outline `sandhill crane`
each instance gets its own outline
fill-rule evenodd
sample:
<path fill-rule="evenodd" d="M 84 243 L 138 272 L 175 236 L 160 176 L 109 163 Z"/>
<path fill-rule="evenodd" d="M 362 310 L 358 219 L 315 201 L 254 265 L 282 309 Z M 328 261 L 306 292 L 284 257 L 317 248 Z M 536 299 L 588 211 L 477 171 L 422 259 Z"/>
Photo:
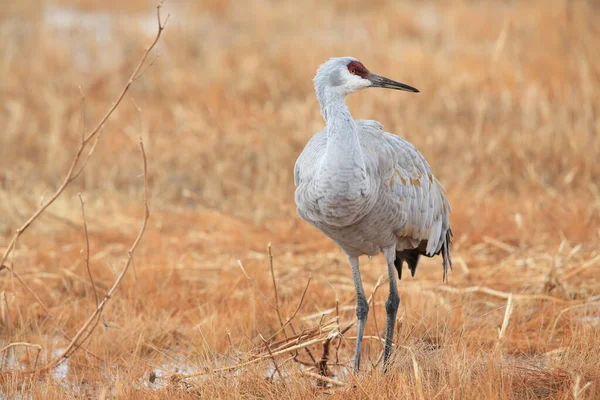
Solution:
<path fill-rule="evenodd" d="M 383 126 L 375 120 L 353 120 L 344 98 L 349 94 L 370 87 L 387 88 L 419 93 L 415 88 L 372 73 L 357 59 L 351 57 L 331 58 L 319 67 L 313 82 L 326 127 L 314 135 L 307 144 L 297 160 L 294 169 L 295 199 L 299 216 L 317 228 L 339 245 L 349 260 L 356 292 L 358 328 L 354 361 L 354 373 L 359 370 L 364 329 L 369 309 L 359 270 L 359 255 L 373 256 L 382 253 L 386 260 L 389 279 L 389 296 L 385 304 L 387 317 L 384 351 L 384 370 L 388 365 L 392 344 L 394 327 L 400 299 L 395 278 L 395 269 L 400 280 L 404 261 L 414 277 L 420 255 L 442 255 L 443 279 L 446 280 L 448 267 L 452 267 L 449 250 L 452 233 L 449 222 L 450 207 L 443 188 L 433 175 L 428 164 L 420 152 L 409 142 L 395 135 L 383 131 Z"/>

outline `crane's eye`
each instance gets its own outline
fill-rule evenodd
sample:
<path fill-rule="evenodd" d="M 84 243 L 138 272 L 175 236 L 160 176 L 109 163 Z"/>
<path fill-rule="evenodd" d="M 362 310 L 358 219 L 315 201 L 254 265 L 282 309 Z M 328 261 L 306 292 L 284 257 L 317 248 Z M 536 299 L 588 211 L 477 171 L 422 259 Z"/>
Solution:
<path fill-rule="evenodd" d="M 353 68 L 351 68 L 349 72 L 352 74 L 356 74 L 356 70 Z"/>

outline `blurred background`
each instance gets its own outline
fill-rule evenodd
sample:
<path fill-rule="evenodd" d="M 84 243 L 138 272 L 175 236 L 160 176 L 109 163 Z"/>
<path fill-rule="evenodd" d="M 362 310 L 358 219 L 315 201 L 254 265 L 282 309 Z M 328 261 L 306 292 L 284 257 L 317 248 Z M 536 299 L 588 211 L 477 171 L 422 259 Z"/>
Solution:
<path fill-rule="evenodd" d="M 283 306 L 294 309 L 310 269 L 315 278 L 306 306 L 306 314 L 332 306 L 331 282 L 338 289 L 341 302 L 350 306 L 345 315 L 352 318 L 353 293 L 346 261 L 333 243 L 295 216 L 293 166 L 306 141 L 323 126 L 311 80 L 319 64 L 334 56 L 355 56 L 374 72 L 419 88 L 419 95 L 372 89 L 351 96 L 347 101 L 355 119 L 374 119 L 418 147 L 447 191 L 452 205 L 456 266 L 450 283 L 457 286 L 482 285 L 523 293 L 544 293 L 569 301 L 599 294 L 597 262 L 562 286 L 552 280 L 561 271 L 569 271 L 597 258 L 600 235 L 600 7 L 597 2 L 581 0 L 487 1 L 403 1 L 381 0 L 286 1 L 170 0 L 163 6 L 163 16 L 171 15 L 152 65 L 134 85 L 109 122 L 84 172 L 20 240 L 11 262 L 58 318 L 51 322 L 26 290 L 5 271 L 0 288 L 6 296 L 0 332 L 0 342 L 38 341 L 51 350 L 61 343 L 52 339 L 58 328 L 74 332 L 89 309 L 91 294 L 79 253 L 84 240 L 78 192 L 85 198 L 92 250 L 92 265 L 101 292 L 109 286 L 139 226 L 143 180 L 137 137 L 142 135 L 148 155 L 151 221 L 136 262 L 136 277 L 126 280 L 123 291 L 106 316 L 128 339 L 112 344 L 110 328 L 94 336 L 89 347 L 115 358 L 136 348 L 135 334 L 156 328 L 156 337 L 144 338 L 156 348 L 180 345 L 204 354 L 194 343 L 204 343 L 217 354 L 225 348 L 224 329 L 231 329 L 241 349 L 257 327 L 277 327 L 273 312 L 260 314 L 260 305 L 240 316 L 250 290 L 235 261 L 242 258 L 260 286 L 270 291 L 264 249 L 272 241 L 281 278 Z M 154 1 L 78 0 L 8 1 L 0 7 L 0 251 L 14 232 L 61 183 L 84 131 L 89 131 L 112 104 L 157 29 Z M 442 278 L 437 259 L 424 261 L 416 280 L 438 285 Z M 365 285 L 372 286 L 384 271 L 382 260 L 365 260 Z M 531 350 L 530 325 L 514 332 L 514 348 Z M 416 315 L 437 304 L 414 286 L 416 305 Z M 482 316 L 501 319 L 505 309 L 481 307 Z M 183 340 L 181 332 L 199 325 L 207 329 L 201 342 L 193 328 Z M 526 321 L 550 311 L 537 309 L 521 317 Z M 140 373 L 149 367 L 131 362 L 128 367 Z M 76 365 L 94 363 L 83 354 Z"/>

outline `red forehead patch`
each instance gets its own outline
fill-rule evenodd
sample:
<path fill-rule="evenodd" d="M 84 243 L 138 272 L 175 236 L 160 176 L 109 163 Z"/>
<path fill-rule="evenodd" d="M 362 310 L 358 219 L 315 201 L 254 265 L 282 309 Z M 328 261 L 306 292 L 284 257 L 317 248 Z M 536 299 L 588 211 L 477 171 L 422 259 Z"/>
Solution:
<path fill-rule="evenodd" d="M 348 69 L 350 73 L 357 75 L 363 78 L 367 77 L 369 71 L 367 69 L 361 62 L 357 61 L 351 61 L 347 66 Z"/>

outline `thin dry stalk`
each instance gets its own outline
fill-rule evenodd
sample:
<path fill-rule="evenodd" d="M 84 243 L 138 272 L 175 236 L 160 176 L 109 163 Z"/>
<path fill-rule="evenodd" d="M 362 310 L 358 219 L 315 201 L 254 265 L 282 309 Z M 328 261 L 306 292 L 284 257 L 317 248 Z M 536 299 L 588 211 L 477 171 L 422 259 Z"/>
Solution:
<path fill-rule="evenodd" d="M 371 397 L 369 394 L 364 388 L 359 381 L 357 376 L 353 373 L 350 373 L 349 375 L 353 381 L 356 386 L 357 387 L 358 387 L 366 398 L 371 399 L 372 399 L 372 395 Z"/>
<path fill-rule="evenodd" d="M 37 350 L 35 359 L 33 367 L 34 371 L 37 367 L 37 364 L 42 350 L 42 346 L 38 344 L 34 344 L 25 342 L 14 342 L 5 346 L 1 349 L 0 350 L 0 354 L 4 353 L 6 351 L 13 348 L 13 347 L 22 346 L 28 348 L 34 348 Z"/>
<path fill-rule="evenodd" d="M 591 266 L 596 264 L 600 262 L 600 254 L 599 254 L 586 262 L 579 267 L 561 276 L 561 279 L 566 281 L 567 280 L 575 276 L 584 271 Z"/>
<path fill-rule="evenodd" d="M 96 287 L 95 282 L 92 275 L 89 262 L 90 252 L 90 247 L 88 230 L 85 212 L 84 202 L 82 198 L 81 193 L 77 193 L 81 204 L 81 208 L 85 239 L 86 248 L 85 249 L 85 253 L 83 257 L 84 264 L 91 284 L 95 299 L 95 304 L 97 309 L 99 303 L 99 298 Z"/>
<path fill-rule="evenodd" d="M 301 375 L 308 377 L 315 378 L 322 382 L 341 387 L 346 386 L 346 384 L 340 381 L 312 372 L 308 370 L 301 370 Z"/>
<path fill-rule="evenodd" d="M 339 322 L 339 298 L 336 291 L 336 301 L 335 312 L 336 328 L 341 331 L 341 328 Z M 336 356 L 335 363 L 338 364 L 339 362 L 339 350 L 341 346 L 342 340 L 340 339 L 337 344 L 336 349 Z"/>
<path fill-rule="evenodd" d="M 259 333 L 259 335 L 265 346 L 273 363 L 274 367 L 274 373 L 276 372 L 280 377 L 284 377 L 283 376 L 280 371 L 276 361 L 272 353 L 271 349 L 267 340 Z"/>
<path fill-rule="evenodd" d="M 484 236 L 483 238 L 483 242 L 484 242 L 491 245 L 503 250 L 510 254 L 514 253 L 517 249 L 517 248 L 492 237 Z"/>
<path fill-rule="evenodd" d="M 560 311 L 553 324 L 552 327 L 548 340 L 552 340 L 554 336 L 556 329 L 558 323 L 564 314 L 574 309 L 585 307 L 594 306 L 600 306 L 600 302 L 596 301 L 597 302 L 594 302 L 579 304 L 568 307 Z"/>
<path fill-rule="evenodd" d="M 138 136 L 143 138 L 142 121 L 142 117 L 141 108 L 137 104 L 133 98 L 131 98 L 132 104 L 133 104 L 137 114 L 139 127 L 138 128 Z M 132 264 L 132 268 L 134 280 L 136 296 L 135 299 L 136 307 L 140 305 L 140 301 L 138 281 L 137 273 L 135 265 L 135 260 Z M 150 67 L 158 56 L 158 54 L 155 58 L 142 73 L 142 74 Z"/>
<path fill-rule="evenodd" d="M 383 275 L 381 275 L 373 289 L 372 294 L 372 302 L 373 308 L 372 306 L 373 320 L 374 322 L 377 335 L 381 341 L 380 329 L 379 331 L 376 315 L 375 312 L 376 307 L 375 304 L 375 297 L 377 290 L 381 285 L 384 279 Z M 384 341 L 382 341 L 382 348 L 383 350 L 383 345 Z"/>
<path fill-rule="evenodd" d="M 513 294 L 511 293 L 507 301 L 506 308 L 503 320 L 501 327 L 498 331 L 499 332 L 498 337 L 498 341 L 500 342 L 504 337 L 510 321 L 510 318 L 512 314 L 514 306 L 513 299 Z"/>
<path fill-rule="evenodd" d="M 518 294 L 514 295 L 511 293 L 497 290 L 483 286 L 475 286 L 464 288 L 456 288 L 449 286 L 438 286 L 436 289 L 456 294 L 483 293 L 492 296 L 508 300 L 511 295 L 517 300 L 521 301 L 534 300 L 549 301 L 557 303 L 569 303 L 571 301 L 547 295 L 530 295 Z"/>
<path fill-rule="evenodd" d="M 573 396 L 574 400 L 581 400 L 584 393 L 593 383 L 594 382 L 587 382 L 582 388 L 581 385 L 581 376 L 577 375 L 575 381 L 573 388 Z"/>
<path fill-rule="evenodd" d="M 281 316 L 279 305 L 279 299 L 277 285 L 274 271 L 273 258 L 271 246 L 270 242 L 267 247 L 268 247 L 268 257 L 273 286 L 274 290 L 275 304 L 275 308 L 280 324 L 282 327 L 281 331 L 283 331 L 285 337 L 287 337 L 286 333 L 285 333 L 285 329 L 283 329 L 283 320 Z"/>
<path fill-rule="evenodd" d="M 24 342 L 14 342 L 7 345 L 0 349 L 0 353 L 2 353 L 7 350 L 18 346 L 31 347 L 35 348 L 39 351 L 38 352 L 42 350 L 42 346 L 41 345 Z"/>
<path fill-rule="evenodd" d="M 295 356 L 291 356 L 285 359 L 279 366 L 280 369 L 287 364 L 292 361 L 294 361 Z"/>
<path fill-rule="evenodd" d="M 10 316 L 9 309 L 8 300 L 4 291 L 0 293 L 0 321 L 7 331 L 9 338 L 12 334 L 12 322 Z"/>
<path fill-rule="evenodd" d="M 419 366 L 414 353 L 412 349 L 408 346 L 407 348 L 411 356 L 412 363 L 414 376 L 415 378 L 415 384 L 417 388 L 417 393 L 420 400 L 424 400 L 423 388 L 420 370 Z"/>
<path fill-rule="evenodd" d="M 245 269 L 241 261 L 242 260 L 237 260 L 238 265 L 242 271 L 247 280 L 256 292 L 260 294 L 263 299 L 265 300 L 266 304 L 274 310 L 276 310 L 276 307 L 272 304 L 271 303 L 266 295 L 261 291 L 248 274 Z"/>

